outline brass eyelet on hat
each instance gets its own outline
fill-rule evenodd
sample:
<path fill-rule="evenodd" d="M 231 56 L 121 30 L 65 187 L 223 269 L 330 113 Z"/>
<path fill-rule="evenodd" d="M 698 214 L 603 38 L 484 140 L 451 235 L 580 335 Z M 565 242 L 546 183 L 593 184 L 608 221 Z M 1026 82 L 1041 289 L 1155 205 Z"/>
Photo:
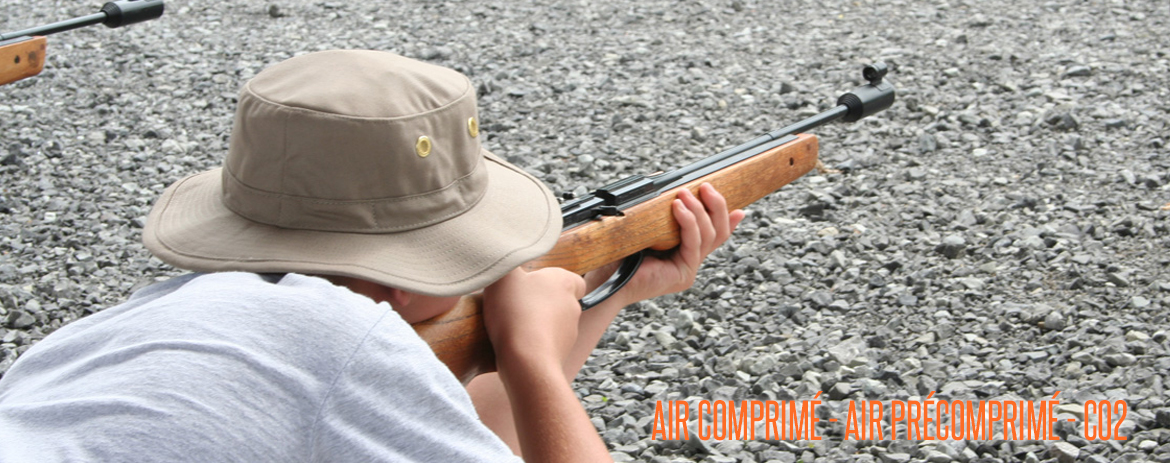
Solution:
<path fill-rule="evenodd" d="M 429 137 L 425 136 L 420 136 L 417 141 L 415 146 L 416 152 L 420 157 L 424 158 L 431 154 L 432 148 L 432 143 Z"/>
<path fill-rule="evenodd" d="M 479 129 L 477 119 L 474 117 L 469 118 L 467 123 L 470 136 L 473 138 L 477 137 L 479 133 Z"/>

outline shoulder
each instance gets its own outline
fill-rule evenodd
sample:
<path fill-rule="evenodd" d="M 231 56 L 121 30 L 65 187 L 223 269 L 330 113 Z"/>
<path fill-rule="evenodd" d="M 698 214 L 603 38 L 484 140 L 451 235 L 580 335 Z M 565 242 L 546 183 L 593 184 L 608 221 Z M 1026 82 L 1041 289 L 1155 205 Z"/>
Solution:
<path fill-rule="evenodd" d="M 311 454 L 317 420 L 333 411 L 362 414 L 339 405 L 364 391 L 378 390 L 387 381 L 402 381 L 401 377 L 366 368 L 416 373 L 443 367 L 425 362 L 426 346 L 390 308 L 318 278 L 290 274 L 276 280 L 246 273 L 219 273 L 193 276 L 136 293 L 126 304 L 97 313 L 71 329 L 53 333 L 19 359 L 0 381 L 0 434 L 17 429 L 58 443 L 58 448 L 101 449 L 117 456 L 130 451 L 173 456 L 178 442 L 193 455 L 215 455 L 227 448 L 244 460 L 283 459 Z M 406 354 L 401 357 L 375 359 L 380 349 Z M 392 404 L 395 398 L 379 393 L 371 403 Z M 208 437 L 197 442 L 188 440 L 193 434 Z"/>
<path fill-rule="evenodd" d="M 291 334 L 304 330 L 339 341 L 336 337 L 359 336 L 385 317 L 398 318 L 388 304 L 380 303 L 319 278 L 296 274 L 287 274 L 277 278 L 250 273 L 226 272 L 201 275 L 139 307 L 126 311 L 125 318 L 164 321 L 171 325 L 185 325 L 187 329 L 205 326 L 219 326 L 215 329 L 261 330 L 270 335 Z"/>

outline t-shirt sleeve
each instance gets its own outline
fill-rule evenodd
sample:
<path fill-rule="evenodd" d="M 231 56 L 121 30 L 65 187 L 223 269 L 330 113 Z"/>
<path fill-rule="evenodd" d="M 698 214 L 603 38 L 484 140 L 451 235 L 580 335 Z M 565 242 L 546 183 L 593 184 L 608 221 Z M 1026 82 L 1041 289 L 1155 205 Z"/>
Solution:
<path fill-rule="evenodd" d="M 465 390 L 406 323 L 391 313 L 392 319 L 377 324 L 342 370 L 324 403 L 314 430 L 313 446 L 316 450 L 315 461 L 519 461 L 501 440 L 481 423 Z M 403 342 L 401 337 L 410 337 L 412 342 Z"/>

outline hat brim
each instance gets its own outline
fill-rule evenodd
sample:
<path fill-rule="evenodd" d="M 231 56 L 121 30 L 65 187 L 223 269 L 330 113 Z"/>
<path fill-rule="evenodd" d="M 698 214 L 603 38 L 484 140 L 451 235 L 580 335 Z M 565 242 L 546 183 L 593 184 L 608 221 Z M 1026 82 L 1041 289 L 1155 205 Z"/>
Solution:
<path fill-rule="evenodd" d="M 544 254 L 554 245 L 561 231 L 561 216 L 556 199 L 540 181 L 483 150 L 489 177 L 488 189 L 479 202 L 465 213 L 440 223 L 408 231 L 376 234 L 331 232 L 282 228 L 251 221 L 232 212 L 223 204 L 221 168 L 187 177 L 169 187 L 153 208 L 144 229 L 144 245 L 162 260 L 179 268 L 200 271 L 294 272 L 350 276 L 417 293 L 435 296 L 465 295 L 483 288 L 520 265 Z"/>

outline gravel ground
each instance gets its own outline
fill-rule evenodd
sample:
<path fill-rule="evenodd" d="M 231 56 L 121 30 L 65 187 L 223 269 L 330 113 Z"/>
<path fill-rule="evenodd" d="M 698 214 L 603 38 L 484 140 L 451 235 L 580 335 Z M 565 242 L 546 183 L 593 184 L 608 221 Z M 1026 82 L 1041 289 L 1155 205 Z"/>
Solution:
<path fill-rule="evenodd" d="M 1170 107 L 1170 7 L 1164 0 L 946 1 L 872 0 L 845 2 L 721 0 L 653 1 L 323 2 L 283 0 L 276 2 L 171 2 L 163 19 L 115 31 L 97 27 L 50 36 L 48 67 L 40 76 L 0 89 L 0 373 L 31 345 L 64 323 L 122 301 L 132 288 L 178 273 L 148 255 L 139 242 L 143 219 L 165 184 L 221 163 L 239 85 L 262 68 L 300 53 L 341 47 L 389 50 L 459 69 L 477 83 L 488 146 L 546 181 L 554 191 L 583 191 L 627 175 L 671 168 L 827 108 L 841 92 L 861 83 L 860 66 L 880 59 L 888 63 L 900 98 L 892 109 L 868 121 L 820 128 L 822 160 L 842 173 L 809 175 L 755 205 L 729 245 L 713 254 L 694 289 L 625 310 L 577 381 L 578 392 L 617 461 L 961 461 L 1170 461 L 1167 312 L 1170 307 L 1170 158 L 1166 144 Z M 1123 399 L 1129 406 L 1123 441 L 1085 441 L 1079 423 L 1058 423 L 1059 441 L 845 441 L 841 425 L 822 422 L 820 441 L 663 441 L 650 439 L 655 400 L 742 399 L 808 399 L 823 390 L 822 415 L 842 418 L 847 401 L 924 398 L 1044 400 L 1059 390 L 1065 406 L 1093 399 Z M 0 30 L 7 31 L 95 12 L 99 2 L 1 0 Z"/>

